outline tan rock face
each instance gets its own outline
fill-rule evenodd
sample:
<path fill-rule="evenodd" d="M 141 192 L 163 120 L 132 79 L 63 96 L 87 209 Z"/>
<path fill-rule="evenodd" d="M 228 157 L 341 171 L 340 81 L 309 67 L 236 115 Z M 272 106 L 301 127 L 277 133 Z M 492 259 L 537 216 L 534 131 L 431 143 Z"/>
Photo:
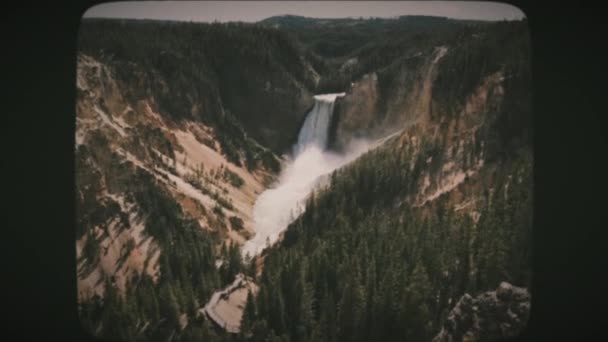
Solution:
<path fill-rule="evenodd" d="M 333 144 L 340 147 L 346 146 L 353 136 L 360 134 L 364 135 L 369 133 L 370 130 L 376 122 L 376 115 L 378 111 L 378 95 L 377 74 L 365 75 L 362 80 L 354 84 L 347 94 L 343 97 L 337 99 L 334 111 L 334 120 L 338 122 L 335 126 L 335 138 Z"/>
<path fill-rule="evenodd" d="M 505 339 L 518 335 L 526 325 L 530 314 L 530 294 L 526 288 L 517 287 L 503 281 L 496 290 L 483 293 L 473 298 L 467 294 L 461 297 L 449 314 L 443 328 L 434 338 L 433 342 L 456 341 L 479 341 Z"/>
<path fill-rule="evenodd" d="M 428 122 L 431 118 L 432 110 L 432 87 L 437 71 L 437 65 L 449 50 L 445 47 L 439 47 L 431 53 L 421 59 L 415 68 L 407 64 L 394 66 L 382 76 L 375 72 L 365 75 L 358 81 L 353 83 L 346 96 L 336 102 L 333 145 L 338 148 L 344 147 L 353 137 L 362 136 L 376 137 L 385 135 L 417 122 L 422 123 Z M 389 85 L 381 89 L 379 77 L 384 77 L 391 80 Z"/>
<path fill-rule="evenodd" d="M 76 243 L 79 266 L 77 271 L 79 298 L 85 299 L 97 294 L 103 297 L 104 279 L 112 279 L 122 292 L 132 276 L 145 273 L 157 280 L 160 274 L 158 262 L 162 250 L 146 230 L 147 222 L 136 201 L 129 197 L 121 185 L 121 179 L 131 179 L 136 167 L 153 176 L 159 186 L 167 192 L 186 216 L 195 220 L 199 227 L 219 236 L 219 243 L 230 241 L 242 244 L 253 234 L 252 208 L 257 197 L 275 176 L 260 167 L 251 170 L 229 162 L 223 153 L 214 131 L 209 127 L 197 121 L 177 122 L 159 112 L 153 98 L 142 98 L 131 101 L 122 96 L 121 84 L 114 79 L 112 67 L 85 55 L 79 55 L 77 67 L 77 87 L 79 94 L 76 105 L 76 149 L 85 148 L 89 153 L 77 152 L 77 156 L 85 160 L 76 171 L 77 185 L 77 199 L 81 208 L 105 202 L 117 203 L 118 211 L 103 224 L 93 227 L 79 227 L 93 233 L 82 235 Z M 84 249 L 92 247 L 92 243 L 99 248 L 99 257 L 94 260 L 86 260 Z M 94 192 L 95 203 L 83 203 L 85 191 Z M 242 229 L 234 229 L 230 223 L 231 216 L 242 220 Z M 243 182 L 237 186 L 226 174 Z M 120 221 L 120 215 L 124 215 L 127 220 Z"/>

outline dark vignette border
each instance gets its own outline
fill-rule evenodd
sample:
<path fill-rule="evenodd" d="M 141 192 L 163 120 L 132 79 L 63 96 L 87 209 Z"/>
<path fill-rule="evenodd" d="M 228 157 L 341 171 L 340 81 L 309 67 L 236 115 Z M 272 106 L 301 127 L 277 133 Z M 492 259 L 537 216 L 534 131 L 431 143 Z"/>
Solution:
<path fill-rule="evenodd" d="M 604 253 L 608 209 L 604 207 L 608 172 L 606 165 L 608 135 L 605 131 L 607 118 L 600 110 L 600 99 L 606 84 L 602 74 L 606 58 L 602 22 L 603 10 L 571 2 L 560 5 L 525 4 L 521 1 L 502 1 L 519 7 L 528 17 L 531 32 L 535 146 L 534 274 L 532 311 L 527 330 L 516 341 L 542 341 L 560 339 L 586 340 L 608 334 L 604 324 L 607 284 L 603 277 L 608 265 Z M 32 5 L 4 10 L 4 28 L 3 71 L 3 94 L 8 94 L 9 108 L 3 107 L 3 148 L 2 169 L 9 191 L 3 190 L 3 197 L 10 206 L 2 209 L 13 217 L 2 221 L 2 252 L 10 252 L 3 259 L 2 285 L 13 285 L 3 292 L 4 304 L 2 340 L 86 341 L 93 340 L 81 330 L 77 320 L 73 221 L 73 167 L 76 39 L 80 18 L 87 8 L 102 1 L 86 1 L 77 3 L 56 2 L 42 6 Z"/>

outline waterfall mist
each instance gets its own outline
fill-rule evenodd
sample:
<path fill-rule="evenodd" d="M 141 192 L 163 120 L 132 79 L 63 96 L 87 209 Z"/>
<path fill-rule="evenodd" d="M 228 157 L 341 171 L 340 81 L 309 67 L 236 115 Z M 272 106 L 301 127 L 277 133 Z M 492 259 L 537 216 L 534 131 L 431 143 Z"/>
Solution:
<path fill-rule="evenodd" d="M 328 94 L 315 96 L 315 104 L 312 110 L 308 113 L 298 136 L 298 142 L 294 145 L 292 158 L 287 165 L 281 172 L 277 183 L 274 187 L 263 192 L 257 199 L 253 209 L 254 226 L 256 233 L 254 237 L 246 242 L 242 249 L 243 257 L 258 255 L 266 247 L 267 243 L 273 244 L 292 221 L 303 212 L 306 199 L 318 183 L 319 177 L 326 175 L 357 158 L 371 147 L 372 142 L 364 140 L 356 140 L 348 146 L 344 153 L 337 153 L 326 150 L 328 131 L 336 97 L 343 96 L 343 94 Z"/>

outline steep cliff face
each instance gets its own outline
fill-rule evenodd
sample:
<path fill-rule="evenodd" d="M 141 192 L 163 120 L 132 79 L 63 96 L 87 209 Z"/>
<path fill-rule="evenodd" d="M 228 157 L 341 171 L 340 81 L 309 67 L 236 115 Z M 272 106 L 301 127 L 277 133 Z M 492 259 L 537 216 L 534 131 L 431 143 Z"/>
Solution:
<path fill-rule="evenodd" d="M 447 47 L 441 46 L 424 54 L 420 53 L 400 60 L 386 68 L 366 74 L 359 80 L 352 83 L 347 95 L 336 103 L 336 118 L 332 132 L 334 138 L 332 148 L 341 149 L 355 137 L 370 137 L 375 138 L 387 135 L 414 123 L 428 121 L 431 115 L 432 92 L 431 88 L 436 76 L 437 63 L 447 52 Z"/>
<path fill-rule="evenodd" d="M 252 231 L 252 208 L 256 197 L 273 177 L 272 172 L 261 165 L 251 169 L 231 163 L 223 153 L 213 129 L 199 122 L 187 120 L 176 122 L 173 118 L 155 112 L 155 98 L 142 98 L 133 103 L 123 96 L 128 90 L 116 78 L 113 67 L 100 62 L 90 56 L 80 55 L 78 59 L 76 136 L 78 247 L 77 254 L 82 266 L 79 272 L 79 290 L 84 299 L 96 294 L 104 295 L 104 279 L 113 276 L 118 287 L 124 292 L 126 282 L 135 274 L 145 273 L 157 280 L 159 276 L 159 257 L 164 251 L 155 239 L 144 198 L 139 197 L 146 186 L 150 186 L 162 193 L 161 200 L 174 207 L 185 217 L 194 220 L 198 230 L 209 232 L 208 237 L 215 245 L 227 240 L 242 244 Z M 96 256 L 92 251 L 102 251 Z"/>
<path fill-rule="evenodd" d="M 393 60 L 356 81 L 346 95 L 335 102 L 333 148 L 339 150 L 358 137 L 376 138 L 390 134 L 381 145 L 332 174 L 325 187 L 311 195 L 303 214 L 287 228 L 282 243 L 266 253 L 256 308 L 263 308 L 252 324 L 263 322 L 278 334 L 286 334 L 295 340 L 302 337 L 302 326 L 312 333 L 306 337 L 319 340 L 397 340 L 428 341 L 452 323 L 459 327 L 440 334 L 438 340 L 468 336 L 475 338 L 517 335 L 525 326 L 530 298 L 526 292 L 531 286 L 532 170 L 533 162 L 530 89 L 529 48 L 525 21 L 482 26 L 430 48 L 423 48 Z M 472 325 L 453 317 L 460 297 L 465 298 L 459 308 L 469 307 L 466 300 L 473 297 L 481 310 Z M 514 305 L 501 293 L 499 302 L 494 303 L 486 292 L 495 290 L 504 281 L 517 287 Z M 304 295 L 293 295 L 292 288 L 302 289 Z M 313 309 L 317 316 L 304 315 Z"/>
<path fill-rule="evenodd" d="M 481 113 L 482 120 L 491 121 L 497 116 L 493 113 L 500 111 L 504 112 L 497 121 L 487 127 L 501 136 L 491 140 L 492 144 L 504 145 L 513 144 L 520 145 L 531 139 L 531 117 L 530 108 L 523 105 L 530 102 L 529 86 L 530 80 L 526 52 L 530 48 L 525 23 L 496 23 L 491 25 L 470 27 L 451 37 L 447 36 L 435 46 L 427 46 L 426 42 L 416 41 L 408 42 L 407 47 L 399 47 L 395 49 L 405 49 L 407 53 L 387 58 L 371 69 L 359 68 L 365 73 L 363 77 L 353 81 L 345 96 L 337 101 L 332 136 L 333 148 L 342 149 L 353 137 L 364 135 L 377 137 L 414 124 L 426 126 L 444 126 L 456 123 L 462 113 L 470 116 L 474 112 Z M 505 84 L 512 90 L 506 94 L 500 93 Z M 502 108 L 497 107 L 501 101 L 505 103 Z"/>
<path fill-rule="evenodd" d="M 376 122 L 379 114 L 378 93 L 378 75 L 375 73 L 365 75 L 358 83 L 353 83 L 351 88 L 344 97 L 337 99 L 334 109 L 332 124 L 330 128 L 330 148 L 339 150 L 345 147 L 354 138 L 358 137 L 375 135 Z"/>

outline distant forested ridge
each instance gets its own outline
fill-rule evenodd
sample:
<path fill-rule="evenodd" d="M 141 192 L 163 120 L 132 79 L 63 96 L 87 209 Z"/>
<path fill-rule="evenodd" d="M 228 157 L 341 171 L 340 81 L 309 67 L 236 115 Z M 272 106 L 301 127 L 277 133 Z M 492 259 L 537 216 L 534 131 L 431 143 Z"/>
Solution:
<path fill-rule="evenodd" d="M 279 154 L 289 146 L 292 133 L 297 131 L 297 125 L 313 102 L 311 92 L 315 88 L 314 78 L 289 36 L 282 31 L 259 26 L 235 23 L 215 24 L 137 20 L 84 19 L 80 29 L 79 42 L 79 52 L 96 57 L 114 66 L 119 80 L 129 86 L 129 93 L 123 95 L 133 99 L 149 96 L 155 99 L 159 110 L 177 120 L 196 119 L 213 126 L 221 139 L 221 145 L 232 160 L 237 160 L 236 155 L 241 148 L 248 154 L 256 153 L 247 141 L 248 136 Z"/>
<path fill-rule="evenodd" d="M 375 18 L 368 19 L 358 18 L 320 19 L 292 16 L 279 16 L 262 20 L 260 24 L 271 27 L 276 27 L 287 32 L 296 38 L 299 46 L 318 72 L 323 76 L 317 88 L 317 93 L 344 91 L 351 82 L 359 79 L 365 74 L 379 69 L 428 49 L 466 37 L 471 33 L 489 25 L 488 22 L 469 20 L 456 20 L 443 17 L 423 16 L 402 16 L 395 19 Z M 357 62 L 347 67 L 343 67 L 349 60 Z"/>

